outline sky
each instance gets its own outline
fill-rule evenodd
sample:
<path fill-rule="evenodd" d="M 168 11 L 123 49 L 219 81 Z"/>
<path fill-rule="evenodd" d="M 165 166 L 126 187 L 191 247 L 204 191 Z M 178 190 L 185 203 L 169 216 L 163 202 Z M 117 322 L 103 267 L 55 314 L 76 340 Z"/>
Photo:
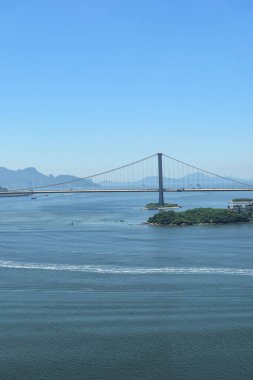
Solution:
<path fill-rule="evenodd" d="M 241 177 L 253 177 L 253 107 L 253 25 L 252 21 L 253 4 L 250 0 L 52 0 L 0 0 L 0 165 L 12 169 L 35 167 L 45 174 L 71 174 L 79 176 L 89 175 L 134 161 L 157 152 L 162 152 L 186 162 L 217 173 Z"/>

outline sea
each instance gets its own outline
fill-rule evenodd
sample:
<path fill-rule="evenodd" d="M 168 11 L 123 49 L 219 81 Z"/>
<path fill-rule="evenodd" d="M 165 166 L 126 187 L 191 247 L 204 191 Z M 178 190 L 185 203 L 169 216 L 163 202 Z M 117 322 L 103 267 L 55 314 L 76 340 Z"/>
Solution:
<path fill-rule="evenodd" d="M 0 198 L 0 380 L 7 380 L 83 380 L 253 380 L 253 224 L 210 225 L 179 227 L 159 227 L 144 224 L 155 212 L 143 209 L 146 203 L 157 201 L 157 193 L 137 193 L 106 194 L 37 195 L 36 200 L 29 197 L 9 198 Z M 166 194 L 165 201 L 180 204 L 183 210 L 195 207 L 226 207 L 232 198 L 243 197 L 244 193 L 223 192 L 197 193 L 189 194 L 183 192 Z M 246 196 L 253 197 L 253 193 Z"/>

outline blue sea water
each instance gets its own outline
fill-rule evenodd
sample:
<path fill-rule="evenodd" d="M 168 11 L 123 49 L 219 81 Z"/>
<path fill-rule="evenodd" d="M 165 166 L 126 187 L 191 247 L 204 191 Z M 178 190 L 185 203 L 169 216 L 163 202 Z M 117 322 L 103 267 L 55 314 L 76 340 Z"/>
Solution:
<path fill-rule="evenodd" d="M 251 380 L 253 375 L 253 224 L 164 228 L 150 226 L 143 223 L 155 212 L 142 209 L 146 203 L 156 201 L 156 194 L 80 194 L 39 196 L 34 200 L 28 198 L 0 198 L 0 364 L 0 379 L 77 379 L 112 380 L 138 379 L 185 380 Z M 226 207 L 229 200 L 243 194 L 229 193 L 176 193 L 167 196 L 166 200 L 179 203 L 184 209 L 194 207 Z"/>

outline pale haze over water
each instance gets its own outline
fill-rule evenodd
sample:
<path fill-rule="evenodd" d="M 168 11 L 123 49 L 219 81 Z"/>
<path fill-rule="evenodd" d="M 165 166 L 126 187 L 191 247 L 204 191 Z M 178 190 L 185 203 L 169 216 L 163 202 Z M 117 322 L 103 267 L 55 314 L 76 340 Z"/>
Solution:
<path fill-rule="evenodd" d="M 65 195 L 39 196 L 34 201 L 28 197 L 16 199 L 0 198 L 1 215 L 0 228 L 1 311 L 0 315 L 1 353 L 0 377 L 4 379 L 181 379 L 193 380 L 214 379 L 249 380 L 253 377 L 252 355 L 253 343 L 252 315 L 253 245 L 251 224 L 237 225 L 181 227 L 177 228 L 160 228 L 143 224 L 153 211 L 142 210 L 143 204 L 154 200 L 155 194 L 92 194 L 88 195 Z M 225 207 L 229 199 L 239 194 L 203 193 L 188 194 L 176 193 L 166 197 L 181 204 L 185 208 L 204 206 Z"/>

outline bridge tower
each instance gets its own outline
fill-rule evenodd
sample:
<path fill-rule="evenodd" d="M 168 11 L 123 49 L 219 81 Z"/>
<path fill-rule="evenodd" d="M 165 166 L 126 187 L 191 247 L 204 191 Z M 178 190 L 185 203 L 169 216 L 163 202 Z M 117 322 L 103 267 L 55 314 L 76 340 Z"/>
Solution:
<path fill-rule="evenodd" d="M 163 154 L 161 153 L 157 153 L 158 159 L 158 170 L 159 188 L 159 206 L 164 206 L 164 196 L 163 179 L 163 173 L 162 162 L 162 158 Z"/>

